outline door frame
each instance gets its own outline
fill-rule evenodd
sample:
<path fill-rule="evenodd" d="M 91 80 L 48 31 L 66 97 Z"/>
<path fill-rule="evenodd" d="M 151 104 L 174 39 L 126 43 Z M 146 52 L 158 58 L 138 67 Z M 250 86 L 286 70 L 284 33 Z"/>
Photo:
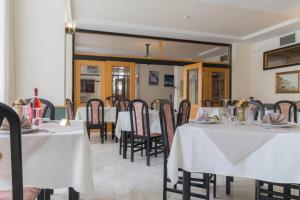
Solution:
<path fill-rule="evenodd" d="M 103 101 L 105 101 L 105 94 L 106 90 L 105 86 L 106 80 L 106 62 L 102 61 L 81 60 L 80 60 L 76 60 L 75 63 L 75 67 L 74 72 L 75 76 L 74 85 L 74 111 L 76 111 L 78 107 L 84 106 L 85 107 L 86 105 L 82 103 L 80 103 L 80 74 L 81 70 L 80 69 L 81 65 L 85 64 L 86 65 L 100 65 L 101 71 L 100 79 L 101 81 L 101 90 L 100 99 Z"/>
<path fill-rule="evenodd" d="M 198 110 L 198 108 L 202 106 L 202 74 L 203 68 L 202 63 L 193 63 L 195 64 L 185 65 L 184 68 L 184 98 L 187 99 L 188 99 L 188 88 L 187 90 L 188 83 L 188 79 L 187 74 L 188 76 L 188 71 L 192 69 L 198 69 L 198 104 L 195 104 L 191 105 L 190 118 L 195 118 Z"/>
<path fill-rule="evenodd" d="M 135 63 L 131 62 L 127 62 L 111 61 L 106 61 L 106 79 L 107 83 L 112 83 L 112 67 L 117 66 L 122 66 L 130 69 L 130 82 L 129 89 L 130 87 L 129 99 L 131 100 L 135 99 Z M 106 84 L 106 94 L 105 92 L 106 97 L 111 96 L 112 96 L 112 84 Z"/>

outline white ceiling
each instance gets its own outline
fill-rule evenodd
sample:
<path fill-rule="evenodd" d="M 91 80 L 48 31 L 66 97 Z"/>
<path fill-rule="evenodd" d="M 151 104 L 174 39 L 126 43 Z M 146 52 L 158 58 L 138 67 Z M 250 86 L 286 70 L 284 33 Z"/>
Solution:
<path fill-rule="evenodd" d="M 300 29 L 300 0 L 71 0 L 73 20 L 77 22 L 79 28 L 92 29 L 106 31 L 167 37 L 198 40 L 216 42 L 231 43 L 244 41 L 255 42 L 274 36 L 285 34 Z M 184 16 L 190 16 L 191 18 L 187 20 Z"/>

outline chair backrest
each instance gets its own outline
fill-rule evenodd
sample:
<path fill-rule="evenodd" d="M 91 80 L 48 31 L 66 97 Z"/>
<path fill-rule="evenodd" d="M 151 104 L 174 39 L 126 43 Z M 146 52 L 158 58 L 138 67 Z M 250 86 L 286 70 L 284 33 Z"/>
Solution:
<path fill-rule="evenodd" d="M 86 104 L 86 121 L 87 125 L 95 125 L 104 124 L 104 104 L 102 100 L 98 99 L 90 99 Z"/>
<path fill-rule="evenodd" d="M 113 104 L 116 108 L 116 119 L 115 123 L 117 123 L 119 111 L 120 112 L 128 111 L 128 107 L 130 103 L 130 100 L 128 99 L 124 99 L 126 100 L 115 100 Z"/>
<path fill-rule="evenodd" d="M 150 137 L 149 115 L 149 112 L 147 103 L 143 100 L 139 99 L 134 99 L 136 100 L 131 101 L 129 105 L 130 118 L 131 124 L 131 129 L 134 134 L 141 136 L 146 136 Z"/>
<path fill-rule="evenodd" d="M 176 127 L 180 126 L 189 122 L 189 118 L 190 114 L 191 104 L 189 100 L 183 100 L 180 102 L 177 118 L 177 122 Z"/>
<path fill-rule="evenodd" d="M 205 100 L 204 103 L 204 107 L 213 107 L 213 101 L 211 100 Z"/>
<path fill-rule="evenodd" d="M 174 112 L 173 108 L 172 103 L 166 100 L 165 100 L 161 102 L 160 107 L 159 113 L 161 129 L 163 139 L 164 151 L 167 158 L 169 155 L 173 140 L 176 128 L 175 127 L 175 123 Z"/>
<path fill-rule="evenodd" d="M 162 101 L 162 99 L 156 99 L 152 101 L 150 105 L 151 110 L 158 109 L 159 109 L 159 106 Z"/>
<path fill-rule="evenodd" d="M 74 104 L 70 99 L 66 99 L 66 111 L 67 117 L 69 120 L 73 120 L 74 118 Z"/>
<path fill-rule="evenodd" d="M 279 101 L 274 104 L 273 108 L 274 112 L 279 112 L 279 113 L 284 115 L 285 119 L 291 122 L 292 120 L 297 123 L 297 107 L 295 103 L 291 101 L 285 100 L 281 101 Z"/>
<path fill-rule="evenodd" d="M 23 200 L 23 191 L 22 160 L 22 156 L 21 135 L 21 123 L 18 115 L 13 109 L 6 105 L 2 103 L 0 103 L 0 110 L 1 116 L 5 117 L 7 120 L 10 126 L 10 135 L 11 157 L 11 161 L 12 183 L 12 190 L 13 200 Z"/>
<path fill-rule="evenodd" d="M 299 113 L 300 111 L 300 101 L 293 102 L 297 105 L 296 106 Z"/>
<path fill-rule="evenodd" d="M 45 118 L 48 110 L 49 108 L 50 116 L 49 114 L 50 120 L 55 120 L 55 108 L 53 104 L 49 101 L 48 100 L 39 98 L 40 102 L 41 101 L 43 107 L 42 111 L 43 109 L 42 113 L 42 117 Z M 31 103 L 29 102 L 33 99 L 31 98 L 25 100 L 26 103 Z"/>
<path fill-rule="evenodd" d="M 219 103 L 221 107 L 227 107 L 228 105 L 227 101 L 223 100 L 222 99 Z"/>
<path fill-rule="evenodd" d="M 0 126 L 1 126 L 4 119 L 4 118 L 3 114 L 2 116 L 0 112 Z"/>
<path fill-rule="evenodd" d="M 252 112 L 254 119 L 254 120 L 258 120 L 258 118 L 259 116 L 261 121 L 262 120 L 265 114 L 265 110 L 263 104 L 259 101 L 254 100 L 250 100 L 247 109 L 249 109 L 250 112 Z"/>

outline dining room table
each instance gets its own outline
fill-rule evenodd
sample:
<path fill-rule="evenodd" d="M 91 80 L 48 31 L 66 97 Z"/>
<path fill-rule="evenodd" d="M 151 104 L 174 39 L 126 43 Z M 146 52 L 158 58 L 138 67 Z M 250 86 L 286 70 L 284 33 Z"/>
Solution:
<path fill-rule="evenodd" d="M 116 119 L 116 107 L 110 107 L 106 106 L 105 108 L 104 106 L 104 122 L 111 123 L 115 123 Z M 78 107 L 76 112 L 75 119 L 76 120 L 81 120 L 86 121 L 86 107 Z M 100 109 L 102 109 L 101 107 Z M 101 118 L 101 115 L 100 116 Z"/>
<path fill-rule="evenodd" d="M 183 200 L 189 200 L 191 191 L 190 184 L 191 173 L 197 172 L 221 175 L 232 177 L 240 177 L 279 183 L 300 183 L 300 159 L 297 159 L 300 153 L 300 129 L 299 125 L 283 126 L 275 126 L 262 124 L 257 122 L 249 123 L 234 123 L 230 124 L 224 123 L 216 123 L 204 124 L 192 122 L 185 125 L 178 127 L 175 134 L 167 164 L 168 174 L 172 184 L 176 184 L 178 180 L 179 174 L 178 169 L 183 169 Z"/>
<path fill-rule="evenodd" d="M 81 121 L 70 121 L 70 125 L 66 126 L 60 126 L 59 121 L 48 121 L 47 123 L 43 123 L 39 128 L 35 128 L 28 130 L 22 132 L 23 183 L 24 187 L 33 187 L 45 189 L 49 189 L 70 188 L 71 193 L 69 193 L 73 200 L 78 200 L 80 195 L 82 198 L 87 199 L 91 198 L 94 193 L 94 183 L 92 174 L 91 155 L 91 150 L 89 141 L 84 123 Z M 11 188 L 11 176 L 9 131 L 1 130 L 0 133 L 0 152 L 1 156 L 0 161 L 0 190 L 6 190 Z"/>

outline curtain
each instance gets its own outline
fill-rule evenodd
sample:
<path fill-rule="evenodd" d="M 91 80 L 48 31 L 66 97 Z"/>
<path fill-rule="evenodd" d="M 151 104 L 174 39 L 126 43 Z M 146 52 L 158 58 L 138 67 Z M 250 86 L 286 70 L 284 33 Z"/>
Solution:
<path fill-rule="evenodd" d="M 13 11 L 13 0 L 0 0 L 0 7 L 1 11 L 0 18 L 0 55 L 0 101 L 10 105 L 14 99 L 14 74 L 13 51 Z"/>

